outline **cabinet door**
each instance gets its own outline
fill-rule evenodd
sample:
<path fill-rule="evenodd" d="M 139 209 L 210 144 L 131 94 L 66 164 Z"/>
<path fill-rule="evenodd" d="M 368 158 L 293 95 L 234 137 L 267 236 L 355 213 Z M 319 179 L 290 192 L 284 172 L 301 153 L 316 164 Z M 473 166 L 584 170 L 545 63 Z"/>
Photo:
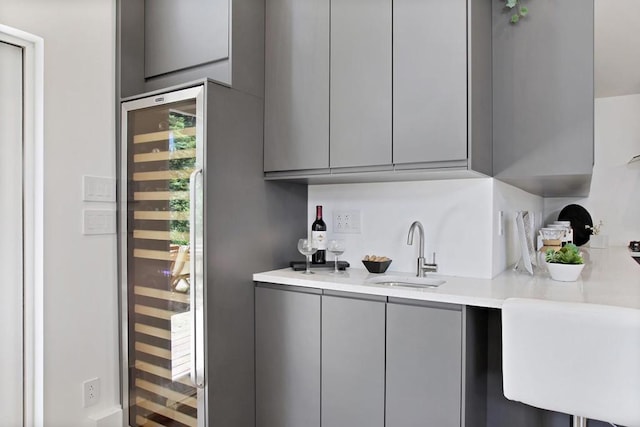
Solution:
<path fill-rule="evenodd" d="M 533 193 L 551 197 L 588 195 L 594 156 L 594 1 L 570 0 L 561 1 L 543 0 L 536 3 L 535 12 L 518 25 L 512 25 L 499 2 L 493 2 L 493 164 L 495 176 Z"/>
<path fill-rule="evenodd" d="M 255 304 L 256 340 L 256 427 L 320 427 L 320 295 L 257 287 Z"/>
<path fill-rule="evenodd" d="M 229 0 L 182 0 L 178 2 L 171 0 L 144 0 L 144 25 L 145 79 L 229 58 Z"/>
<path fill-rule="evenodd" d="M 266 0 L 265 113 L 264 171 L 276 171 L 329 168 L 329 0 Z"/>
<path fill-rule="evenodd" d="M 393 160 L 394 164 L 460 160 L 467 159 L 467 19 L 466 0 L 393 0 Z"/>
<path fill-rule="evenodd" d="M 391 63 L 392 17 L 391 0 L 331 0 L 331 70 L 330 121 L 330 164 L 332 168 L 339 167 L 365 166 L 391 164 L 391 130 L 392 122 Z"/>
<path fill-rule="evenodd" d="M 385 319 L 385 303 L 381 302 L 328 296 L 322 296 L 322 427 L 384 427 Z"/>
<path fill-rule="evenodd" d="M 459 427 L 461 423 L 462 345 L 462 315 L 460 309 L 451 309 L 391 304 L 387 305 L 387 341 L 386 345 L 387 357 L 386 382 L 386 427 L 415 427 L 422 426 Z"/>

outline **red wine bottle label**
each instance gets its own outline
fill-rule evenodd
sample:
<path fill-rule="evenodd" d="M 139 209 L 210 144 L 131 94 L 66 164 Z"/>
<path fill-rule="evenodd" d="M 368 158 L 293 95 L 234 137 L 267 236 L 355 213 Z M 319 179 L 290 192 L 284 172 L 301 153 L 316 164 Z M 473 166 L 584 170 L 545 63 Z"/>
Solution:
<path fill-rule="evenodd" d="M 314 241 L 318 250 L 326 250 L 327 248 L 326 231 L 312 231 L 312 238 Z"/>

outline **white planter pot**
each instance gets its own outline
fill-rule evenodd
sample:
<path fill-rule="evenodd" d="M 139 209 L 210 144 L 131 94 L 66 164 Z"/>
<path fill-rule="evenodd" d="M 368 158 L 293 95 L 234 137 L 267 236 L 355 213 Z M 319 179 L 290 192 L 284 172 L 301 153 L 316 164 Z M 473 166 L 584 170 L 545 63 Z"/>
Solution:
<path fill-rule="evenodd" d="M 546 265 L 552 279 L 557 281 L 568 282 L 574 282 L 577 280 L 585 265 L 583 264 L 572 264 L 550 263 L 547 262 Z"/>

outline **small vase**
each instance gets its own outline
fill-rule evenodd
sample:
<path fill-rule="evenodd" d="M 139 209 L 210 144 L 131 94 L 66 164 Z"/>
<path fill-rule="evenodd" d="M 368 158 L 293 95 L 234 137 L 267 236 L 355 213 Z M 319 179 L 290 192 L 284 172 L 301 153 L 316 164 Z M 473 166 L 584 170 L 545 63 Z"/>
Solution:
<path fill-rule="evenodd" d="M 585 265 L 586 264 L 573 264 L 551 263 L 547 262 L 546 265 L 552 279 L 557 281 L 568 282 L 575 282 L 580 275 Z"/>
<path fill-rule="evenodd" d="M 605 249 L 608 247 L 608 236 L 599 234 L 598 235 L 594 235 L 590 236 L 590 245 L 588 245 L 592 248 L 596 248 Z"/>

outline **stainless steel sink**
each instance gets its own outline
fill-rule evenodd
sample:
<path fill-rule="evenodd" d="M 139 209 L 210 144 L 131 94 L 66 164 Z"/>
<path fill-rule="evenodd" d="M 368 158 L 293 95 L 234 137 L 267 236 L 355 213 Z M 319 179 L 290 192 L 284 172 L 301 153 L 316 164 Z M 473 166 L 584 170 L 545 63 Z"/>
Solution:
<path fill-rule="evenodd" d="M 423 277 L 391 276 L 381 276 L 379 277 L 375 277 L 367 280 L 366 283 L 375 284 L 392 287 L 401 287 L 417 289 L 422 289 L 435 288 L 447 282 L 445 280 L 429 277 Z"/>

